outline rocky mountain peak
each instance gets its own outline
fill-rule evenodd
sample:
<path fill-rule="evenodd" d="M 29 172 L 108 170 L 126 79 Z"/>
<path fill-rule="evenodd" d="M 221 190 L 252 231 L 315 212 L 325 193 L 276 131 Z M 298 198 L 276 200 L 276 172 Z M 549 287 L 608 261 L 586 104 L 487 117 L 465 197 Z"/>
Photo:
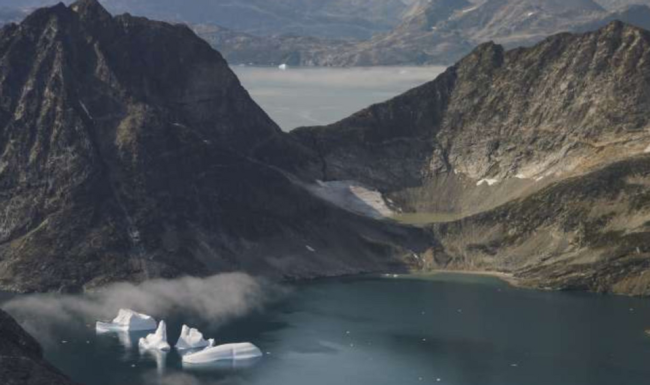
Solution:
<path fill-rule="evenodd" d="M 111 19 L 110 13 L 101 5 L 99 1 L 95 0 L 79 0 L 74 3 L 70 5 L 70 9 L 78 14 L 81 19 L 87 22 L 97 22 L 101 23 Z"/>
<path fill-rule="evenodd" d="M 298 277 L 312 276 L 331 269 L 343 271 L 377 270 L 392 262 L 394 247 L 401 248 L 389 238 L 424 234 L 379 223 L 371 223 L 319 200 L 291 175 L 298 160 L 309 162 L 316 154 L 287 135 L 256 105 L 221 55 L 186 27 L 125 15 L 112 17 L 96 1 L 84 0 L 67 7 L 62 4 L 35 12 L 19 26 L 3 29 L 0 36 L 0 207 L 4 208 L 0 214 L 0 286 L 16 291 L 49 290 L 75 291 L 117 280 L 133 280 L 185 274 L 204 275 L 233 270 Z M 315 256 L 305 245 L 320 252 Z M 278 253 L 268 259 L 269 249 Z"/>

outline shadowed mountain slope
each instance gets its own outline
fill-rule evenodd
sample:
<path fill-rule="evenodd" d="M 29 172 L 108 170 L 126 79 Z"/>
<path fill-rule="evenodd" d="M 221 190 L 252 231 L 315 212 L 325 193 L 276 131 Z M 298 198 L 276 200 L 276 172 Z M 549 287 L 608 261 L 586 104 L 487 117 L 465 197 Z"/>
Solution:
<path fill-rule="evenodd" d="M 329 205 L 309 194 L 290 173 L 298 161 L 310 163 L 315 155 L 289 137 L 255 104 L 221 56 L 188 28 L 125 15 L 113 17 L 95 0 L 82 0 L 68 7 L 62 4 L 35 12 L 19 25 L 8 25 L 0 31 L 0 191 L 0 285 L 11 290 L 77 290 L 117 280 L 133 280 L 183 274 L 204 275 L 233 270 L 294 278 L 380 270 L 401 265 L 398 257 L 413 239 L 426 243 L 419 230 L 376 223 Z"/>

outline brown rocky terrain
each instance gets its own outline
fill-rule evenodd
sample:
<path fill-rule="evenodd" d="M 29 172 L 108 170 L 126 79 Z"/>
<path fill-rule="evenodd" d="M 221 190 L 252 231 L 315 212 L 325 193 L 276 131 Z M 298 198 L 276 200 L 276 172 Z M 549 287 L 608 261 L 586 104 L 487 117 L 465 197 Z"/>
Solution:
<path fill-rule="evenodd" d="M 384 103 L 377 104 L 331 126 L 299 129 L 291 134 L 320 154 L 321 166 L 306 166 L 318 180 L 354 180 L 381 191 L 395 210 L 449 218 L 458 217 L 464 219 L 429 227 L 442 247 L 431 252 L 422 268 L 494 269 L 516 273 L 528 285 L 536 287 L 576 288 L 634 294 L 650 294 L 650 283 L 643 274 L 649 261 L 647 227 L 650 214 L 646 193 L 650 135 L 648 110 L 650 82 L 650 32 L 615 21 L 594 33 L 554 35 L 535 46 L 508 51 L 492 43 L 482 45 L 435 80 Z"/>

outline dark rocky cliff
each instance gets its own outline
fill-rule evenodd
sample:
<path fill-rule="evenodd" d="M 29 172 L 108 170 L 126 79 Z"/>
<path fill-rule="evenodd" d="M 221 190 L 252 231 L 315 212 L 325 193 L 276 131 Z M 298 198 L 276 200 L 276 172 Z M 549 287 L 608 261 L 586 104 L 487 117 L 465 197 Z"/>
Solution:
<path fill-rule="evenodd" d="M 0 227 L 0 286 L 13 290 L 79 290 L 112 281 L 184 274 L 205 275 L 233 269 L 295 278 L 379 270 L 402 263 L 396 258 L 413 239 L 423 239 L 417 230 L 375 223 L 322 202 L 295 183 L 296 177 L 289 174 L 298 160 L 309 164 L 315 155 L 288 136 L 254 103 L 220 55 L 188 28 L 125 15 L 112 18 L 95 0 L 82 0 L 68 7 L 62 4 L 37 11 L 19 25 L 9 25 L 0 30 Z"/>
<path fill-rule="evenodd" d="M 38 342 L 20 327 L 17 322 L 6 313 L 0 309 L 0 382 L 4 385 L 71 385 L 75 384 L 44 360 L 42 349 Z"/>
<path fill-rule="evenodd" d="M 650 286 L 645 280 L 633 289 L 626 282 L 644 272 L 648 257 L 646 230 L 642 224 L 650 220 L 650 207 L 645 199 L 644 157 L 650 150 L 650 32 L 615 21 L 595 32 L 578 35 L 560 33 L 533 47 L 508 51 L 492 43 L 484 44 L 432 82 L 415 89 L 385 103 L 375 105 L 329 127 L 298 129 L 291 134 L 318 152 L 323 162 L 317 167 L 306 167 L 319 178 L 329 180 L 356 180 L 378 188 L 403 211 L 469 217 L 456 224 L 436 228 L 434 233 L 446 247 L 439 250 L 431 265 L 461 268 L 497 268 L 534 277 L 534 286 L 545 286 L 558 274 L 576 270 L 585 272 L 585 276 L 608 275 L 608 279 L 580 279 L 574 274 L 555 287 L 577 286 L 602 291 L 650 293 Z M 542 229 L 552 229 L 553 238 L 572 245 L 563 248 L 535 237 Z M 612 261 L 633 260 L 634 269 L 620 271 Z M 589 180 L 596 180 L 589 189 L 578 188 Z M 557 262 L 552 269 L 544 269 L 542 263 Z M 593 229 L 582 238 L 582 225 Z M 534 231 L 516 224 L 534 225 Z M 533 238 L 541 241 L 532 247 Z M 592 206 L 594 213 L 583 211 Z M 572 225 L 562 223 L 571 218 Z"/>

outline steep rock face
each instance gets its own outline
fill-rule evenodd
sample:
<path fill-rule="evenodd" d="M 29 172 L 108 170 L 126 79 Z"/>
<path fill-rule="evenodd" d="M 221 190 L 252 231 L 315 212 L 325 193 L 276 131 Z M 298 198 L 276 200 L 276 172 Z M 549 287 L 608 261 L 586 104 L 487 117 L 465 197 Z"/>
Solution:
<path fill-rule="evenodd" d="M 202 275 L 235 269 L 291 277 L 298 277 L 380 270 L 401 262 L 392 258 L 401 252 L 393 241 L 419 238 L 417 231 L 378 224 L 334 208 L 308 194 L 289 173 L 297 160 L 311 164 L 313 153 L 282 133 L 275 123 L 254 103 L 220 55 L 188 28 L 125 15 L 112 18 L 95 0 L 82 0 L 66 8 L 63 4 L 37 11 L 19 25 L 9 25 L 0 31 L 0 203 L 0 286 L 14 290 L 77 290 L 116 280 L 187 274 Z"/>
<path fill-rule="evenodd" d="M 650 54 L 650 33 L 618 22 L 598 31 L 581 35 L 562 34 L 552 37 L 532 48 L 507 51 L 497 45 L 486 43 L 433 81 L 384 103 L 373 106 L 326 128 L 301 128 L 291 134 L 315 149 L 323 159 L 322 165 L 316 168 L 324 179 L 355 179 L 380 188 L 387 193 L 399 193 L 411 188 L 426 190 L 441 179 L 454 179 L 470 187 L 483 180 L 504 181 L 526 185 L 549 178 L 560 177 L 616 157 L 616 151 L 625 148 L 626 155 L 643 152 L 648 144 L 648 68 L 644 65 Z M 427 204 L 428 195 L 419 200 L 411 189 L 409 201 L 416 205 Z"/>
<path fill-rule="evenodd" d="M 533 47 L 507 51 L 491 42 L 481 46 L 432 82 L 324 128 L 301 128 L 291 134 L 316 151 L 322 159 L 320 167 L 306 166 L 316 178 L 328 180 L 356 180 L 381 190 L 396 206 L 404 211 L 430 215 L 432 221 L 441 214 L 467 218 L 434 231 L 435 237 L 445 246 L 428 256 L 430 266 L 452 266 L 458 268 L 488 268 L 519 272 L 534 286 L 550 285 L 554 274 L 568 274 L 569 269 L 587 269 L 586 277 L 601 277 L 589 284 L 577 284 L 574 278 L 556 282 L 555 287 L 587 287 L 591 289 L 650 293 L 650 288 L 644 280 L 637 289 L 624 282 L 643 271 L 648 255 L 643 225 L 650 217 L 644 196 L 645 176 L 642 172 L 650 145 L 650 94 L 650 33 L 616 21 L 595 32 L 580 35 L 562 34 L 554 36 Z M 593 231 L 575 247 L 581 226 L 598 226 L 605 227 Z M 619 257 L 636 267 L 613 275 Z M 543 231 L 561 245 L 542 237 Z M 592 179 L 591 188 L 578 188 Z M 556 215 L 550 215 L 549 208 L 558 208 Z M 583 212 L 593 206 L 594 214 Z M 609 232 L 607 225 L 618 228 Z"/>
<path fill-rule="evenodd" d="M 7 385 L 73 385 L 73 382 L 44 360 L 42 349 L 38 342 L 20 327 L 17 322 L 6 313 L 0 309 L 0 383 Z"/>

